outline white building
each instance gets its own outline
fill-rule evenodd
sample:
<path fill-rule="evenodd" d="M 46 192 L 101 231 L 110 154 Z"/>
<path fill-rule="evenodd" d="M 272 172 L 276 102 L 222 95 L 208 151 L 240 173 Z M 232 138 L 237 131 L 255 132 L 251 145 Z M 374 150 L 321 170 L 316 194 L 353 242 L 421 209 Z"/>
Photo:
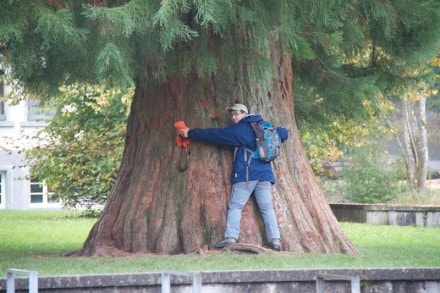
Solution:
<path fill-rule="evenodd" d="M 50 192 L 45 184 L 36 178 L 29 178 L 29 168 L 25 160 L 23 152 L 18 150 L 28 148 L 35 144 L 30 135 L 43 128 L 46 124 L 47 116 L 36 107 L 39 101 L 31 100 L 26 101 L 22 101 L 16 105 L 12 105 L 8 102 L 0 101 L 0 209 L 28 210 L 31 209 L 60 209 L 61 205 L 59 200 L 55 195 Z M 10 87 L 4 84 L 0 80 L 0 96 L 3 96 L 10 91 Z"/>

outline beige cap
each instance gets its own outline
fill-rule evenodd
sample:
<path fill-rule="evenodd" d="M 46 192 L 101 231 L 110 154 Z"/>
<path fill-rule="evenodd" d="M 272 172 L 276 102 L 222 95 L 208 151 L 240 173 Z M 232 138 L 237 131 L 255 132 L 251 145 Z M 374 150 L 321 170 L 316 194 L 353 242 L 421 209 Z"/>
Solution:
<path fill-rule="evenodd" d="M 237 110 L 245 112 L 247 114 L 248 114 L 248 110 L 246 106 L 242 104 L 235 104 L 227 110 L 231 111 L 235 111 Z"/>

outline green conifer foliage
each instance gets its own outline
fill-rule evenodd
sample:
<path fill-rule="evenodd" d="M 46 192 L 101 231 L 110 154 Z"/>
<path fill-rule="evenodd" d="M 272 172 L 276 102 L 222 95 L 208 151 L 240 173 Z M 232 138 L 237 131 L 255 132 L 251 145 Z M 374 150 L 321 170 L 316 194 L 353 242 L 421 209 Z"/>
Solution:
<path fill-rule="evenodd" d="M 277 165 L 279 173 L 284 176 L 274 191 L 275 205 L 280 209 L 281 229 L 284 233 L 283 246 L 290 251 L 358 253 L 356 249 L 340 229 L 312 173 L 297 132 L 292 98 L 300 102 L 295 112 L 327 117 L 332 115 L 365 118 L 380 105 L 381 93 L 390 89 L 401 79 L 401 73 L 427 57 L 440 39 L 440 3 L 433 0 L 410 1 L 406 0 L 308 0 L 277 1 L 267 0 L 113 0 L 0 0 L 0 58 L 11 79 L 19 80 L 26 89 L 42 95 L 57 90 L 60 85 L 86 82 L 136 87 L 127 129 L 126 144 L 120 171 L 105 211 L 84 244 L 83 255 L 97 255 L 109 247 L 131 252 L 146 251 L 169 253 L 191 252 L 209 242 L 200 235 L 213 230 L 213 237 L 220 238 L 219 226 L 224 225 L 222 208 L 227 205 L 227 184 L 222 179 L 228 167 L 224 154 L 212 149 L 199 149 L 199 156 L 213 159 L 214 163 L 198 158 L 192 170 L 196 173 L 214 177 L 188 184 L 189 177 L 179 176 L 169 167 L 177 159 L 177 150 L 170 145 L 174 132 L 168 125 L 175 119 L 187 119 L 197 126 L 217 125 L 226 121 L 218 114 L 237 96 L 274 116 L 274 120 L 290 124 L 293 136 L 286 147 L 292 153 Z M 246 239 L 261 244 L 262 229 L 256 219 L 248 221 Z M 201 217 L 187 217 L 196 214 Z"/>
<path fill-rule="evenodd" d="M 163 79 L 177 71 L 188 72 L 194 66 L 202 76 L 215 71 L 224 64 L 234 65 L 245 60 L 257 68 L 269 64 L 265 61 L 268 43 L 275 36 L 281 41 L 286 51 L 295 55 L 296 75 L 322 89 L 345 86 L 344 79 L 369 75 L 383 75 L 394 66 L 404 65 L 432 57 L 432 48 L 438 44 L 439 3 L 431 0 L 415 1 L 355 1 L 227 1 L 222 0 L 200 1 L 144 1 L 140 0 L 126 1 L 9 1 L 0 3 L 0 50 L 3 54 L 2 61 L 14 67 L 13 76 L 31 89 L 46 90 L 60 84 L 77 81 L 99 81 L 109 77 L 124 85 L 144 79 Z M 356 99 L 352 92 L 347 91 L 346 96 Z M 378 83 L 370 78 L 367 82 L 371 84 Z M 145 73 L 145 64 L 151 69 Z M 340 102 L 333 108 L 338 108 L 344 102 Z M 241 42 L 235 42 L 238 35 Z"/>

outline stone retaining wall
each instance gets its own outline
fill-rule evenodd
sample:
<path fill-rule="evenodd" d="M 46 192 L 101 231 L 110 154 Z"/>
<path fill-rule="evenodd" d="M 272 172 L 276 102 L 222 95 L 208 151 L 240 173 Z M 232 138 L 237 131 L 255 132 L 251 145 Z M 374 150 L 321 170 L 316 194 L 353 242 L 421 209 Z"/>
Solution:
<path fill-rule="evenodd" d="M 406 206 L 378 205 L 368 204 L 329 204 L 338 221 L 354 222 L 372 224 L 403 226 L 413 225 L 423 227 L 427 227 L 436 228 L 440 227 L 440 207 L 428 207 Z"/>
<path fill-rule="evenodd" d="M 361 292 L 428 293 L 440 293 L 440 268 L 385 268 L 383 269 L 333 269 L 311 270 L 283 270 L 261 271 L 233 271 L 201 272 L 202 283 L 201 292 L 205 293 L 218 292 L 227 293 L 256 292 L 299 292 L 303 293 L 316 292 L 316 284 L 315 279 L 318 274 L 331 274 L 360 277 Z M 140 273 L 137 274 L 97 275 L 40 277 L 38 281 L 39 292 L 67 292 L 71 293 L 96 292 L 161 292 L 161 273 Z M 192 292 L 192 278 L 188 276 L 171 276 L 171 292 L 175 293 Z M 325 281 L 325 292 L 350 292 L 350 284 L 346 281 Z M 27 292 L 27 279 L 16 279 L 16 292 Z M 0 292 L 6 292 L 6 279 L 0 279 Z"/>

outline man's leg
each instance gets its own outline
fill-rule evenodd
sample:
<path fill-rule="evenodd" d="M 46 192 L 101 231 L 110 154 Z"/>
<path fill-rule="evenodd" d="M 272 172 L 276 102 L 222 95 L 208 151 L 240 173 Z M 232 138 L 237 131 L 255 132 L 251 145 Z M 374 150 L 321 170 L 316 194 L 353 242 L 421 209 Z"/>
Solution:
<path fill-rule="evenodd" d="M 266 234 L 268 242 L 271 243 L 275 239 L 280 239 L 280 234 L 276 217 L 273 202 L 271 189 L 272 187 L 270 182 L 266 181 L 259 181 L 256 185 L 254 190 L 254 194 L 262 216 L 265 226 Z"/>
<path fill-rule="evenodd" d="M 249 199 L 249 198 L 252 193 L 253 189 L 258 182 L 259 181 L 250 181 L 248 182 L 243 182 L 237 183 L 232 186 L 232 192 L 230 197 L 227 215 L 225 234 L 225 239 L 219 242 L 214 246 L 217 248 L 221 248 L 231 243 L 236 242 L 239 236 L 240 230 L 241 214 L 243 208 Z"/>

